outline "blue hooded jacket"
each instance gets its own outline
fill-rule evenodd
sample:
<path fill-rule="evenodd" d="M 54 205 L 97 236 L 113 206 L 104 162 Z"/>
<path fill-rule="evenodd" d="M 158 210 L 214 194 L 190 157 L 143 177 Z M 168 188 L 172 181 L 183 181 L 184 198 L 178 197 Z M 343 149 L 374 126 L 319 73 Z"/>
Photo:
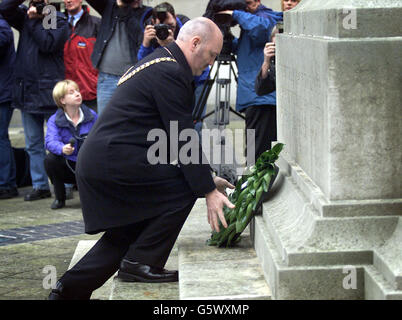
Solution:
<path fill-rule="evenodd" d="M 70 160 L 76 162 L 77 158 L 78 152 L 85 138 L 88 134 L 98 117 L 95 111 L 92 110 L 82 104 L 81 109 L 84 115 L 83 121 L 75 128 L 67 119 L 63 110 L 59 108 L 49 119 L 47 123 L 47 130 L 45 140 L 45 148 L 55 155 L 61 155 Z M 62 149 L 65 144 L 68 144 L 72 137 L 74 137 L 76 141 L 74 152 L 68 156 L 62 153 Z"/>
<path fill-rule="evenodd" d="M 8 24 L 3 18 L 0 13 L 0 104 L 4 103 L 11 102 L 12 98 L 12 82 L 13 70 L 15 62 L 16 56 L 14 45 L 13 33 L 10 26 Z"/>
<path fill-rule="evenodd" d="M 251 13 L 237 10 L 233 10 L 233 19 L 240 25 L 241 29 L 240 37 L 233 40 L 233 52 L 237 55 L 238 73 L 237 99 L 236 104 L 236 111 L 242 111 L 249 106 L 268 105 L 276 105 L 276 92 L 262 96 L 257 95 L 254 88 L 255 84 L 255 80 L 263 62 L 264 58 L 263 50 L 266 42 L 269 42 L 272 30 L 278 21 L 282 21 L 283 17 L 283 13 L 274 11 L 261 4 L 255 13 Z"/>

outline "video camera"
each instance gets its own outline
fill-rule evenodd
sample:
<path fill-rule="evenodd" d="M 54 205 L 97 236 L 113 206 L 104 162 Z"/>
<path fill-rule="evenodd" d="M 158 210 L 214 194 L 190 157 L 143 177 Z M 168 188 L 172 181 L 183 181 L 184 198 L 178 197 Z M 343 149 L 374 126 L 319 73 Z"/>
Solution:
<path fill-rule="evenodd" d="M 233 34 L 231 32 L 230 28 L 236 25 L 238 23 L 233 20 L 231 15 L 227 14 L 220 14 L 219 12 L 227 10 L 237 10 L 246 11 L 246 5 L 244 0 L 210 0 L 207 6 L 206 11 L 203 16 L 210 19 L 215 22 L 221 31 L 223 35 L 223 46 L 220 54 L 224 56 L 232 54 L 232 42 L 234 38 Z"/>

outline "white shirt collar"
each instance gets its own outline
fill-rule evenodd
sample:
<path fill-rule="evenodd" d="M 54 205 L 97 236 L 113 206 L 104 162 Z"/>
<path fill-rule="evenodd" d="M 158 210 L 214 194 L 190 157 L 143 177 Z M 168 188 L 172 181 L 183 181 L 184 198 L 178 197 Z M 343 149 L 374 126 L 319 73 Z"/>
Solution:
<path fill-rule="evenodd" d="M 68 121 L 75 127 L 77 127 L 82 121 L 83 123 L 84 117 L 84 115 L 81 108 L 79 108 L 79 112 L 80 114 L 79 119 L 76 125 L 74 123 L 67 113 L 65 111 L 64 113 Z"/>

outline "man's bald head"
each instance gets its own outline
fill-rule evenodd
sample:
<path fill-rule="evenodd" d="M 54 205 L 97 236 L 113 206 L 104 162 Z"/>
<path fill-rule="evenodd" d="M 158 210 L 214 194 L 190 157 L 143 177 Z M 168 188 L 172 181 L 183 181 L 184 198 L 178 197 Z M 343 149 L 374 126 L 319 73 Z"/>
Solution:
<path fill-rule="evenodd" d="M 191 37 L 196 36 L 200 36 L 207 41 L 209 37 L 211 37 L 215 33 L 220 31 L 214 22 L 209 19 L 203 17 L 199 17 L 189 21 L 182 26 L 178 35 L 177 39 L 183 41 L 188 41 Z"/>
<path fill-rule="evenodd" d="M 223 37 L 222 33 L 215 23 L 211 20 L 203 17 L 199 17 L 189 21 L 182 26 L 178 35 L 176 42 L 183 52 L 192 70 L 194 75 L 200 75 L 207 66 L 213 64 L 216 57 L 221 51 L 223 42 Z"/>

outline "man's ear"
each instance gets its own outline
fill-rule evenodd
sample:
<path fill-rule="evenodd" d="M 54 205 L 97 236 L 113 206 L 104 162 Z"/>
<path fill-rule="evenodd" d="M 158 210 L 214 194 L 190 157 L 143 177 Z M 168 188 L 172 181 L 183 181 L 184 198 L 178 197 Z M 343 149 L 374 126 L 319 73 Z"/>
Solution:
<path fill-rule="evenodd" d="M 200 45 L 201 41 L 200 37 L 198 36 L 194 36 L 191 41 L 191 49 L 194 50 Z"/>

